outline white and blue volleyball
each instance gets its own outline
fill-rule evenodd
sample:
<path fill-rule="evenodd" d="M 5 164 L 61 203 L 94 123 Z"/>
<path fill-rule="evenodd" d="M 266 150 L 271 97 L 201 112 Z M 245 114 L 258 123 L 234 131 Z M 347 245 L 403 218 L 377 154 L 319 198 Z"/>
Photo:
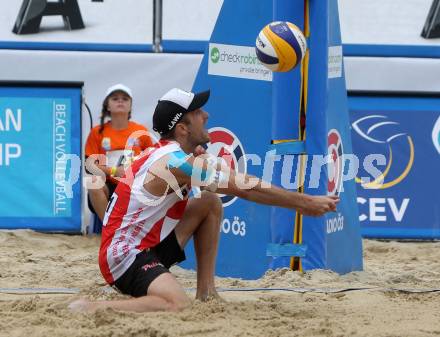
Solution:
<path fill-rule="evenodd" d="M 289 71 L 299 64 L 305 55 L 307 48 L 307 44 L 306 39 L 301 30 L 295 25 L 289 22 L 276 21 L 269 24 L 264 27 L 259 34 L 256 40 L 256 54 L 260 62 L 270 70 L 276 72 L 285 72 Z"/>

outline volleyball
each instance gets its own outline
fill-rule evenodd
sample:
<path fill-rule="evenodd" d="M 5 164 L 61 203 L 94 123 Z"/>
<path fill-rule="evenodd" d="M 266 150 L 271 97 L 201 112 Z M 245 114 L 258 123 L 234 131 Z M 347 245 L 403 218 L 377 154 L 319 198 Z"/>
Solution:
<path fill-rule="evenodd" d="M 295 25 L 289 22 L 276 21 L 266 25 L 260 32 L 256 40 L 256 53 L 257 57 L 262 64 L 272 71 L 277 72 L 285 72 L 289 71 L 299 64 L 306 53 L 307 45 L 306 39 L 301 30 Z"/>

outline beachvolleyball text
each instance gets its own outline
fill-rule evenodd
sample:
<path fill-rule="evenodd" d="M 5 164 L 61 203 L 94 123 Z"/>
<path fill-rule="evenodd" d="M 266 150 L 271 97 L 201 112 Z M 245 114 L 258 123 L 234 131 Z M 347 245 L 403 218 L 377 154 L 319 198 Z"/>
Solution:
<path fill-rule="evenodd" d="M 54 167 L 53 204 L 53 211 L 54 215 L 62 215 L 67 212 L 68 208 L 67 198 L 72 198 L 73 195 L 71 179 L 78 180 L 79 170 L 71 170 L 70 178 L 67 175 L 69 162 L 73 168 L 73 163 L 80 165 L 79 158 L 68 153 L 70 149 L 67 148 L 68 144 L 68 128 L 65 126 L 68 121 L 68 108 L 66 104 L 54 102 L 53 105 L 53 137 L 54 141 L 53 154 Z"/>

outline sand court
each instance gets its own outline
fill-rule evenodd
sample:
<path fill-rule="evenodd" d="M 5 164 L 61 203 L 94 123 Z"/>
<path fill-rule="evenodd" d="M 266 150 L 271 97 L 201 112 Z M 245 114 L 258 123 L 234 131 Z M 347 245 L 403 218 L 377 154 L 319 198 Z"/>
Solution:
<path fill-rule="evenodd" d="M 155 313 L 135 314 L 105 310 L 90 314 L 73 313 L 66 307 L 73 299 L 83 296 L 95 299 L 123 298 L 106 285 L 99 272 L 97 261 L 99 236 L 72 236 L 57 234 L 44 234 L 26 230 L 0 231 L 0 336 L 248 336 L 436 336 L 440 334 L 440 242 L 392 242 L 364 240 L 364 271 L 350 273 L 342 276 L 330 271 L 316 270 L 302 274 L 285 269 L 269 271 L 260 279 L 251 281 L 231 278 L 217 278 L 217 285 L 225 302 L 212 301 L 205 303 L 194 301 L 190 308 L 179 313 Z M 184 286 L 190 296 L 194 298 L 195 272 L 173 266 L 173 272 Z"/>

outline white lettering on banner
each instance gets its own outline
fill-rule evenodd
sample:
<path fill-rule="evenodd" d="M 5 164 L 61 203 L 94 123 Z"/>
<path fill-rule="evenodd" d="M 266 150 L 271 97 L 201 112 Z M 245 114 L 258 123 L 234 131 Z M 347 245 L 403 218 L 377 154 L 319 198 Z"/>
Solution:
<path fill-rule="evenodd" d="M 385 213 L 385 207 L 381 206 L 378 206 L 385 204 L 385 198 L 371 198 L 370 201 L 369 205 L 370 219 L 372 221 L 381 221 L 383 222 L 387 220 Z"/>
<path fill-rule="evenodd" d="M 208 74 L 229 77 L 268 81 L 272 81 L 273 76 L 272 72 L 261 63 L 256 56 L 255 47 L 209 43 Z"/>
<path fill-rule="evenodd" d="M 232 221 L 226 218 L 222 221 L 222 224 L 220 228 L 220 232 L 222 232 L 226 234 L 230 233 L 237 236 L 242 236 L 243 238 L 246 234 L 246 225 L 245 221 L 240 221 L 239 217 L 238 216 L 234 216 Z"/>
<path fill-rule="evenodd" d="M 359 221 L 367 221 L 365 220 L 380 222 L 384 222 L 389 221 L 385 212 L 389 209 L 395 221 L 400 222 L 402 221 L 405 214 L 410 201 L 410 198 L 404 198 L 399 206 L 394 198 L 372 198 L 366 199 L 358 196 L 357 200 L 358 204 L 364 205 L 368 203 L 369 214 L 360 213 Z"/>
<path fill-rule="evenodd" d="M 359 221 L 362 222 L 368 219 L 368 216 L 364 214 L 360 214 L 359 217 Z M 364 204 L 368 201 L 366 199 L 359 197 L 357 199 L 358 204 Z"/>
<path fill-rule="evenodd" d="M 21 146 L 18 144 L 14 144 L 8 143 L 4 144 L 0 143 L 0 166 L 10 166 L 11 160 L 11 159 L 15 159 L 20 157 L 22 152 L 21 151 Z"/>
<path fill-rule="evenodd" d="M 6 108 L 3 115 L 0 118 L 0 132 L 8 132 L 10 131 L 21 132 L 22 128 L 22 109 L 17 109 L 15 113 L 12 109 Z M 21 145 L 14 143 L 0 143 L 0 166 L 10 166 L 11 162 L 11 159 L 16 159 L 20 157 L 22 153 L 21 149 Z"/>
<path fill-rule="evenodd" d="M 54 159 L 54 176 L 53 193 L 54 197 L 53 202 L 53 214 L 57 215 L 61 214 L 67 210 L 66 179 L 67 162 L 66 153 L 66 129 L 65 125 L 67 116 L 66 115 L 67 106 L 64 104 L 58 104 L 54 102 L 53 107 L 54 125 L 53 129 L 54 145 L 53 155 Z"/>
<path fill-rule="evenodd" d="M 12 109 L 6 108 L 4 112 L 4 115 L 2 119 L 0 116 L 0 131 L 11 131 L 11 123 L 15 131 L 20 132 L 22 127 L 21 118 L 22 113 L 21 109 L 17 109 L 16 115 Z"/>
<path fill-rule="evenodd" d="M 406 210 L 409 203 L 409 199 L 407 198 L 403 199 L 400 209 L 397 206 L 395 202 L 395 200 L 390 198 L 391 199 L 387 199 L 393 215 L 396 221 L 400 222 L 402 220 Z"/>
<path fill-rule="evenodd" d="M 335 233 L 341 231 L 344 229 L 344 216 L 340 213 L 338 213 L 338 216 L 326 219 L 326 230 L 327 234 L 330 234 Z"/>
<path fill-rule="evenodd" d="M 342 77 L 342 69 L 343 59 L 342 46 L 332 46 L 328 48 L 328 77 L 329 79 Z"/>

